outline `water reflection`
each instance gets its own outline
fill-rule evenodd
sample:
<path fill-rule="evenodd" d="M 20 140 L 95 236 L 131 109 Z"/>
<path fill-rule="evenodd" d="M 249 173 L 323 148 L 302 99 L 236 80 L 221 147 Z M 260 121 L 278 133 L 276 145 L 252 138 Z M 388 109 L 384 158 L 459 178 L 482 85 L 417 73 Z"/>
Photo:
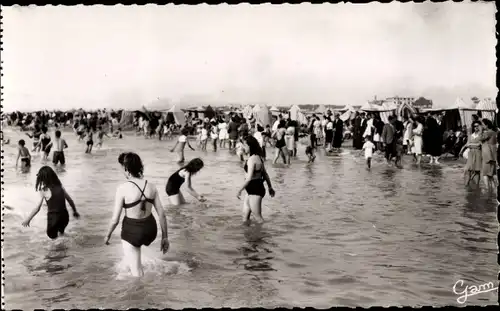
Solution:
<path fill-rule="evenodd" d="M 239 266 L 243 265 L 244 269 L 250 271 L 276 271 L 272 266 L 271 260 L 274 259 L 273 252 L 268 248 L 272 245 L 265 239 L 270 237 L 267 232 L 263 229 L 263 225 L 259 224 L 246 227 L 244 230 L 245 245 L 239 248 L 244 257 L 235 259 L 233 262 Z"/>

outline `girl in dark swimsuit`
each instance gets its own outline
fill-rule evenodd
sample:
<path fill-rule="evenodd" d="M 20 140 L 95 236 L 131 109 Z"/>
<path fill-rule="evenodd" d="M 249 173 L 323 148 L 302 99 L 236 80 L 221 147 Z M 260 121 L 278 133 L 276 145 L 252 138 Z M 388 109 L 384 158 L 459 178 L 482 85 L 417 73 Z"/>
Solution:
<path fill-rule="evenodd" d="M 202 195 L 198 195 L 196 191 L 192 187 L 191 181 L 191 177 L 197 173 L 202 169 L 204 165 L 203 161 L 199 158 L 194 158 L 196 159 L 191 160 L 188 164 L 180 169 L 170 176 L 166 185 L 166 192 L 168 196 L 170 203 L 175 206 L 181 205 L 186 203 L 183 195 L 180 189 L 183 183 L 187 180 L 187 192 L 199 201 L 204 203 L 205 199 Z"/>
<path fill-rule="evenodd" d="M 40 150 L 44 152 L 42 160 L 47 160 L 49 153 L 50 155 L 51 146 L 53 145 L 50 145 L 51 139 L 49 135 L 47 133 L 47 128 L 43 127 L 45 128 L 42 128 L 42 134 L 40 137 L 40 144 L 41 146 Z"/>
<path fill-rule="evenodd" d="M 262 154 L 262 150 L 257 140 L 252 136 L 247 136 L 246 141 L 249 148 L 249 152 L 250 156 L 244 166 L 246 174 L 245 182 L 238 192 L 237 196 L 239 200 L 244 189 L 248 193 L 244 200 L 243 209 L 243 220 L 245 224 L 249 224 L 251 214 L 253 214 L 259 224 L 264 221 L 261 212 L 262 200 L 265 195 L 264 181 L 267 183 L 269 190 L 270 197 L 274 197 L 275 193 L 265 167 L 261 156 Z"/>
<path fill-rule="evenodd" d="M 122 229 L 121 236 L 124 253 L 128 265 L 133 276 L 143 276 L 143 272 L 141 260 L 141 245 L 149 246 L 156 239 L 157 233 L 157 228 L 156 221 L 152 213 L 152 207 L 153 205 L 158 215 L 162 233 L 162 239 L 160 245 L 160 251 L 165 253 L 169 250 L 169 245 L 166 219 L 161 201 L 156 187 L 143 178 L 143 165 L 139 156 L 134 153 L 123 153 L 119 156 L 118 161 L 123 169 L 126 177 L 129 180 L 118 187 L 115 199 L 115 204 L 111 223 L 104 242 L 109 246 L 109 240 L 113 232 L 116 228 L 119 222 L 122 211 L 125 210 L 125 216 L 122 223 Z"/>
<path fill-rule="evenodd" d="M 69 222 L 69 214 L 66 207 L 66 200 L 69 203 L 73 211 L 73 217 L 78 219 L 80 216 L 72 199 L 66 191 L 54 170 L 48 166 L 44 166 L 38 171 L 35 187 L 36 191 L 40 191 L 41 199 L 38 205 L 22 224 L 24 227 L 28 227 L 33 217 L 39 212 L 44 201 L 46 202 L 48 207 L 47 226 L 47 236 L 51 239 L 55 239 L 60 235 L 64 235 L 65 229 Z"/>
<path fill-rule="evenodd" d="M 272 164 L 276 164 L 279 157 L 281 155 L 283 160 L 285 164 L 287 163 L 287 159 L 288 151 L 286 144 L 285 138 L 286 130 L 286 122 L 283 120 L 281 120 L 278 126 L 278 130 L 275 134 L 276 142 L 275 148 L 276 146 L 276 153 L 275 158 Z"/>

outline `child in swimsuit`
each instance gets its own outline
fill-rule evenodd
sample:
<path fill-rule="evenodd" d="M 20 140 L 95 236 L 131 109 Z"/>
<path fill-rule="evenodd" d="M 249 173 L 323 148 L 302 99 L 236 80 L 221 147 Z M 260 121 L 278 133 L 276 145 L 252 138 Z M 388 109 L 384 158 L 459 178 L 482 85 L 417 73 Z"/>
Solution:
<path fill-rule="evenodd" d="M 206 151 L 206 147 L 208 138 L 208 134 L 207 125 L 203 125 L 201 129 L 201 133 L 200 142 L 201 149 L 202 151 Z"/>
<path fill-rule="evenodd" d="M 21 159 L 22 169 L 26 169 L 30 167 L 31 165 L 31 156 L 29 151 L 25 146 L 25 141 L 21 139 L 18 143 L 18 156 L 16 162 L 16 166 L 17 168 L 19 159 Z"/>
<path fill-rule="evenodd" d="M 113 134 L 113 137 L 120 139 L 124 138 L 122 136 L 121 128 L 117 128 L 119 129 Z"/>
<path fill-rule="evenodd" d="M 217 125 L 218 124 L 214 121 L 211 125 L 210 133 L 212 141 L 213 151 L 216 152 L 217 150 L 217 141 L 219 137 L 218 129 Z"/>
<path fill-rule="evenodd" d="M 188 133 L 188 129 L 184 128 L 181 133 L 181 136 L 179 136 L 178 140 L 175 145 L 171 150 L 171 152 L 173 152 L 177 149 L 178 158 L 178 162 L 179 164 L 184 162 L 185 158 L 184 157 L 184 153 L 185 145 L 187 144 L 190 149 L 194 151 L 195 150 L 189 143 L 189 141 L 187 137 Z M 179 146 L 178 148 L 176 147 Z"/>
<path fill-rule="evenodd" d="M 39 128 L 38 125 L 35 125 L 35 129 L 31 135 L 27 133 L 26 135 L 31 138 L 33 139 L 33 147 L 32 151 L 35 152 L 41 150 L 38 148 L 42 147 L 40 145 L 40 137 L 42 133 Z"/>
<path fill-rule="evenodd" d="M 109 138 L 109 136 L 103 131 L 102 126 L 99 126 L 97 136 L 97 142 L 96 147 L 101 148 L 103 143 L 103 137 L 105 136 Z"/>
<path fill-rule="evenodd" d="M 35 187 L 36 191 L 40 191 L 41 199 L 38 205 L 26 219 L 22 224 L 24 227 L 28 227 L 33 217 L 39 212 L 44 201 L 45 201 L 48 207 L 47 226 L 47 236 L 51 239 L 55 239 L 60 235 L 64 235 L 65 229 L 69 222 L 69 214 L 65 204 L 67 200 L 73 211 L 73 217 L 78 219 L 80 216 L 72 199 L 66 191 L 54 170 L 48 166 L 44 166 L 38 171 Z"/>
<path fill-rule="evenodd" d="M 79 136 L 79 141 L 83 140 L 85 136 L 85 126 L 84 124 L 80 124 L 78 127 L 77 132 L 78 138 Z"/>
<path fill-rule="evenodd" d="M 85 153 L 89 153 L 90 154 L 92 150 L 93 144 L 93 133 L 91 128 L 90 127 L 87 129 L 86 138 L 86 145 L 87 145 Z"/>
<path fill-rule="evenodd" d="M 65 162 L 64 149 L 68 148 L 68 146 L 66 142 L 62 137 L 61 139 L 61 133 L 58 129 L 55 133 L 55 138 L 53 142 L 50 142 L 48 147 L 51 147 L 55 145 L 55 149 L 53 153 L 53 164 L 56 165 L 59 163 L 64 166 Z"/>
<path fill-rule="evenodd" d="M 196 191 L 192 187 L 191 181 L 191 177 L 197 173 L 202 169 L 204 165 L 203 161 L 199 158 L 194 158 L 196 159 L 191 160 L 188 164 L 180 169 L 170 176 L 166 185 L 166 192 L 168 196 L 169 200 L 171 204 L 175 206 L 186 203 L 182 193 L 180 189 L 183 183 L 187 180 L 187 192 L 195 198 L 201 202 L 206 201 L 202 195 L 198 195 Z"/>
<path fill-rule="evenodd" d="M 366 159 L 367 168 L 370 169 L 371 167 L 371 160 L 373 156 L 373 153 L 375 149 L 375 145 L 373 144 L 371 136 L 368 136 L 365 138 L 365 142 L 362 148 L 362 150 L 364 150 L 365 159 Z"/>
<path fill-rule="evenodd" d="M 237 143 L 235 149 L 236 154 L 240 159 L 241 162 L 243 162 L 245 161 L 244 156 L 245 155 L 247 154 L 246 149 L 246 147 L 244 143 L 242 138 L 240 138 Z"/>

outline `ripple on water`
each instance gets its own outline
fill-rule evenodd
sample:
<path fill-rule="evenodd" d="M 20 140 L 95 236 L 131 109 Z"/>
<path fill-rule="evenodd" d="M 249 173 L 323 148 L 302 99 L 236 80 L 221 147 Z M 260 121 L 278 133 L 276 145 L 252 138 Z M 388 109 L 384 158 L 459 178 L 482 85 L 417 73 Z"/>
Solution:
<path fill-rule="evenodd" d="M 36 157 L 30 172 L 24 175 L 13 170 L 16 148 L 5 146 L 4 202 L 13 208 L 4 213 L 5 241 L 3 248 L 6 267 L 6 307 L 24 309 L 42 306 L 49 308 L 130 308 L 243 307 L 328 307 L 332 305 L 360 306 L 381 305 L 449 305 L 456 301 L 451 288 L 458 278 L 477 283 L 492 281 L 495 276 L 496 201 L 482 192 L 466 189 L 461 182 L 462 165 L 444 163 L 441 168 L 426 167 L 419 169 L 406 160 L 404 169 L 387 168 L 378 154 L 371 171 L 365 170 L 363 158 L 348 149 L 330 156 L 320 154 L 313 165 L 296 160 L 291 167 L 266 165 L 277 192 L 276 198 L 264 197 L 263 215 L 267 222 L 263 226 L 241 227 L 241 203 L 235 195 L 244 178 L 241 164 L 225 150 L 210 152 L 186 151 L 186 158 L 202 157 L 206 166 L 193 180 L 194 187 L 208 198 L 207 204 L 198 204 L 186 195 L 190 205 L 171 207 L 163 190 L 167 177 L 179 167 L 168 149 L 174 141 L 161 142 L 128 135 L 122 140 L 105 140 L 105 150 L 96 150 L 94 155 L 83 155 L 83 143 L 78 143 L 71 132 L 64 132 L 69 144 L 66 167 L 57 171 L 65 187 L 75 201 L 83 218 L 77 221 L 70 220 L 66 244 L 51 243 L 45 235 L 45 209 L 33 220 L 31 228 L 20 227 L 21 221 L 35 206 L 39 197 L 34 191 L 35 174 L 42 164 Z M 115 189 L 124 177 L 117 163 L 118 154 L 130 150 L 137 150 L 144 161 L 146 178 L 157 186 L 168 217 L 171 248 L 167 255 L 160 254 L 158 240 L 142 251 L 146 276 L 140 280 L 127 278 L 123 265 L 118 226 L 109 247 L 101 244 L 111 216 Z M 473 301 L 495 303 L 495 296 L 486 294 Z M 301 144 L 298 156 L 303 159 L 304 150 Z M 15 133 L 9 133 L 9 138 L 15 139 Z"/>

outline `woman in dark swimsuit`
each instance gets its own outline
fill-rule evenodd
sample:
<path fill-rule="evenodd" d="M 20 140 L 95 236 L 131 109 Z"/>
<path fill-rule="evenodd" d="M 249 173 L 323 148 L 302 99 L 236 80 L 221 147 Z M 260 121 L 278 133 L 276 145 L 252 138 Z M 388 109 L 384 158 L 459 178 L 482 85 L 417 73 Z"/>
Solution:
<path fill-rule="evenodd" d="M 248 193 L 244 200 L 243 209 L 243 220 L 245 224 L 249 224 L 251 214 L 253 214 L 259 224 L 264 221 L 261 212 L 262 200 L 265 195 L 264 181 L 267 183 L 270 196 L 274 197 L 275 193 L 261 157 L 262 153 L 262 150 L 257 140 L 253 136 L 248 136 L 246 140 L 249 150 L 250 155 L 244 167 L 246 174 L 245 182 L 237 194 L 239 200 L 244 189 Z"/>
<path fill-rule="evenodd" d="M 170 203 L 175 206 L 181 205 L 186 203 L 183 195 L 180 189 L 183 183 L 187 180 L 187 192 L 195 198 L 201 202 L 206 201 L 202 195 L 198 195 L 196 191 L 192 187 L 191 181 L 191 177 L 197 173 L 202 169 L 204 165 L 203 161 L 199 158 L 194 158 L 196 159 L 191 160 L 188 164 L 177 171 L 170 176 L 166 185 L 166 192 L 168 196 Z"/>
<path fill-rule="evenodd" d="M 49 153 L 50 155 L 51 146 L 53 146 L 48 144 L 51 142 L 51 138 L 50 137 L 47 133 L 47 129 L 48 128 L 44 127 L 42 129 L 42 134 L 40 137 L 40 143 L 41 147 L 40 150 L 44 152 L 43 156 L 43 160 L 47 160 Z"/>
<path fill-rule="evenodd" d="M 144 274 L 141 261 L 141 245 L 149 246 L 155 239 L 157 235 L 157 226 L 156 221 L 152 213 L 152 206 L 154 206 L 158 215 L 162 233 L 162 238 L 160 246 L 160 250 L 164 253 L 168 252 L 169 245 L 166 219 L 160 198 L 156 187 L 143 178 L 143 165 L 139 156 L 134 153 L 123 153 L 119 156 L 118 161 L 121 165 L 128 180 L 118 187 L 116 194 L 113 214 L 110 226 L 107 234 L 105 238 L 105 244 L 109 246 L 109 240 L 119 221 L 123 209 L 125 212 L 125 216 L 123 220 L 121 236 L 124 255 L 131 272 L 132 276 L 141 276 Z"/>
<path fill-rule="evenodd" d="M 287 159 L 288 151 L 286 144 L 285 138 L 286 132 L 286 122 L 283 120 L 281 120 L 278 126 L 278 131 L 274 134 L 276 139 L 276 145 L 275 143 L 276 150 L 276 154 L 274 159 L 273 164 L 276 164 L 279 157 L 281 155 L 283 160 L 285 164 L 287 163 Z"/>

